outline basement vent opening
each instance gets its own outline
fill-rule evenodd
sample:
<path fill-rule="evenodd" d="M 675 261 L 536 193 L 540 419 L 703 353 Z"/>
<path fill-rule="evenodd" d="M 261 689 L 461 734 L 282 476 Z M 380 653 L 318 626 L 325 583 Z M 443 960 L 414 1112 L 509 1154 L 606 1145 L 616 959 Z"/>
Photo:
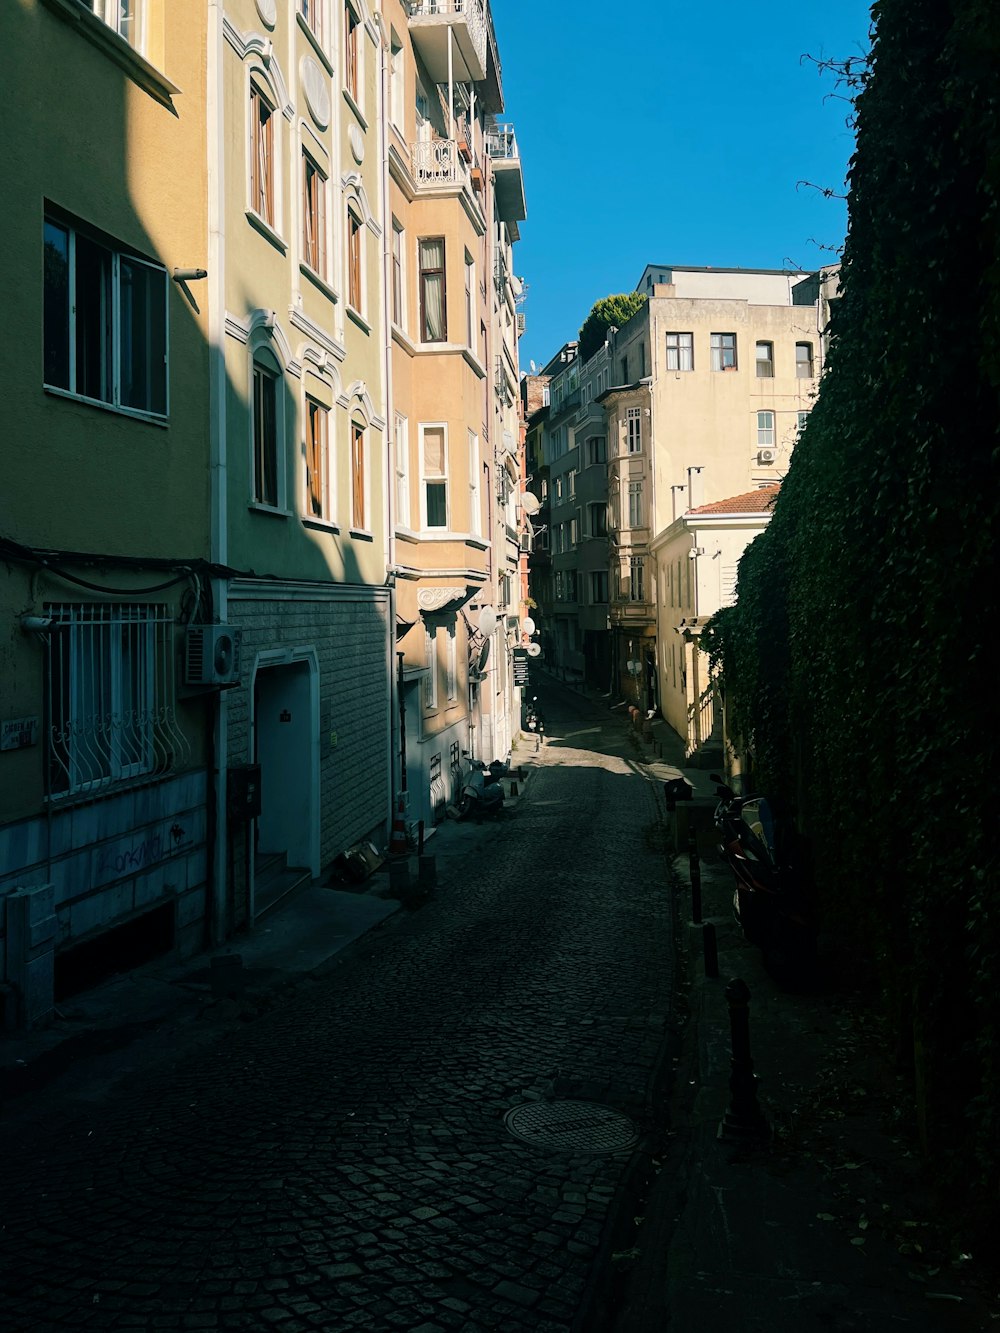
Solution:
<path fill-rule="evenodd" d="M 58 952 L 54 961 L 54 996 L 56 1003 L 86 990 L 92 989 L 114 975 L 128 972 L 144 963 L 168 953 L 173 949 L 176 935 L 176 903 L 172 899 L 155 908 L 124 922 L 92 938 Z"/>

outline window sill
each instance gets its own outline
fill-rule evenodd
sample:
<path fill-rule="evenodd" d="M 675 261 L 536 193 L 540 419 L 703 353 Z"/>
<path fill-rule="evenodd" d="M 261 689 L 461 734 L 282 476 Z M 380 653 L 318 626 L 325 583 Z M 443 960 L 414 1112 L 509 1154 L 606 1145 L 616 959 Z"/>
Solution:
<path fill-rule="evenodd" d="M 478 358 L 474 350 L 470 348 L 464 348 L 462 354 L 464 359 L 471 367 L 479 379 L 484 379 L 486 375 L 486 370 Z"/>
<path fill-rule="evenodd" d="M 374 534 L 368 530 L 362 529 L 357 529 L 353 527 L 349 529 L 349 534 L 352 539 L 370 543 L 374 543 Z"/>
<path fill-rule="evenodd" d="M 371 333 L 371 326 L 362 314 L 348 303 L 345 307 L 347 314 L 353 322 L 357 325 L 367 334 Z"/>
<path fill-rule="evenodd" d="M 353 111 L 359 123 L 362 130 L 367 131 L 368 127 L 368 122 L 364 114 L 352 93 L 346 87 L 342 90 L 344 98 Z"/>
<path fill-rule="evenodd" d="M 90 398 L 56 386 L 43 385 L 44 394 L 63 399 L 83 406 L 125 417 L 164 429 L 169 426 L 169 420 L 167 416 L 149 413 Z"/>
<path fill-rule="evenodd" d="M 252 500 L 248 502 L 248 509 L 253 512 L 272 517 L 286 519 L 293 518 L 292 511 L 277 506 L 273 506 L 256 500 Z"/>
<path fill-rule="evenodd" d="M 305 277 L 324 295 L 335 304 L 339 299 L 336 291 L 318 272 L 305 262 L 299 262 L 300 273 Z"/>
<path fill-rule="evenodd" d="M 417 351 L 417 347 L 410 339 L 402 327 L 394 323 L 391 328 L 392 338 L 411 355 L 415 355 Z"/>
<path fill-rule="evenodd" d="M 329 75 L 333 75 L 334 67 L 318 36 L 314 33 L 300 11 L 296 10 L 296 16 L 297 22 Z"/>
<path fill-rule="evenodd" d="M 304 527 L 311 529 L 328 533 L 332 535 L 339 535 L 341 531 L 340 526 L 334 521 L 313 516 L 301 515 L 301 521 Z"/>
<path fill-rule="evenodd" d="M 66 23 L 78 24 L 81 35 L 99 49 L 152 97 L 167 108 L 173 109 L 172 98 L 181 91 L 123 38 L 78 0 L 43 0 L 44 4 Z"/>
<path fill-rule="evenodd" d="M 256 230 L 277 249 L 283 255 L 287 254 L 287 244 L 273 228 L 271 224 L 254 210 L 248 208 L 245 212 L 246 217 L 251 226 Z"/>

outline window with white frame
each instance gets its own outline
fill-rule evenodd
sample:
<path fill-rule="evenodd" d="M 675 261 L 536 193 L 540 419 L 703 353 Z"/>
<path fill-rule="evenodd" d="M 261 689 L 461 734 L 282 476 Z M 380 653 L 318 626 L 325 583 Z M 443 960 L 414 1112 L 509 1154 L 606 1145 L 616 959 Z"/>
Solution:
<path fill-rule="evenodd" d="M 344 81 L 346 90 L 359 108 L 361 80 L 360 65 L 361 57 L 360 34 L 360 20 L 352 6 L 347 3 L 344 13 Z"/>
<path fill-rule="evenodd" d="M 761 410 L 756 413 L 757 421 L 757 447 L 773 447 L 775 442 L 775 415 L 773 411 L 767 410 Z"/>
<path fill-rule="evenodd" d="M 592 605 L 607 603 L 608 599 L 608 576 L 607 571 L 591 571 L 590 578 L 590 600 Z"/>
<path fill-rule="evenodd" d="M 594 537 L 603 537 L 607 535 L 607 511 L 605 503 L 591 503 L 588 508 L 590 535 Z"/>
<path fill-rule="evenodd" d="M 737 346 L 735 333 L 712 333 L 710 337 L 711 355 L 711 370 L 716 371 L 737 370 Z"/>
<path fill-rule="evenodd" d="M 626 410 L 627 453 L 632 454 L 641 452 L 642 446 L 641 417 L 642 409 L 638 407 L 631 407 Z"/>
<path fill-rule="evenodd" d="M 63 218 L 47 214 L 44 223 L 44 385 L 110 406 L 158 417 L 167 416 L 168 339 L 166 270 Z"/>
<path fill-rule="evenodd" d="M 465 258 L 465 296 L 467 345 L 470 350 L 475 351 L 476 316 L 475 307 L 475 262 L 472 256 L 466 251 Z"/>
<path fill-rule="evenodd" d="M 643 523 L 643 486 L 641 481 L 630 481 L 628 485 L 628 528 L 640 528 Z"/>
<path fill-rule="evenodd" d="M 667 332 L 666 337 L 666 369 L 677 371 L 690 371 L 694 370 L 693 361 L 693 334 L 689 332 Z"/>
<path fill-rule="evenodd" d="M 445 241 L 443 237 L 420 239 L 419 246 L 420 335 L 422 342 L 443 342 L 447 340 L 446 292 L 445 277 Z"/>
<path fill-rule="evenodd" d="M 447 432 L 445 424 L 428 424 L 420 426 L 421 442 L 422 493 L 421 497 L 423 528 L 445 530 L 448 526 Z"/>
<path fill-rule="evenodd" d="M 326 177 L 309 153 L 303 150 L 302 159 L 302 174 L 303 262 L 319 276 L 326 279 L 326 204 L 327 182 Z"/>
<path fill-rule="evenodd" d="M 607 448 L 606 437 L 602 436 L 588 437 L 587 444 L 587 461 L 589 466 L 605 464 L 607 460 Z"/>
<path fill-rule="evenodd" d="M 399 328 L 405 328 L 405 231 L 394 216 L 392 220 L 391 293 L 391 312 L 392 322 Z"/>
<path fill-rule="evenodd" d="M 458 670 L 457 665 L 457 628 L 453 622 L 446 628 L 446 688 L 448 701 L 453 702 L 457 697 Z"/>
<path fill-rule="evenodd" d="M 644 601 L 644 557 L 631 557 L 629 565 L 629 598 L 633 601 Z"/>
<path fill-rule="evenodd" d="M 811 342 L 797 342 L 795 346 L 796 364 L 796 375 L 800 378 L 812 378 L 814 373 L 813 346 Z"/>
<path fill-rule="evenodd" d="M 801 434 L 808 420 L 809 411 L 797 411 L 797 419 L 796 426 L 798 434 Z"/>
<path fill-rule="evenodd" d="M 45 643 L 45 728 L 47 789 L 52 799 L 95 794 L 131 780 L 144 779 L 171 771 L 187 755 L 188 746 L 175 721 L 174 623 L 167 606 L 148 604 L 55 604 L 45 604 L 44 611 L 51 624 Z"/>
<path fill-rule="evenodd" d="M 347 267 L 348 271 L 347 294 L 348 304 L 359 313 L 363 312 L 364 285 L 363 280 L 363 234 L 364 224 L 353 208 L 349 206 L 347 212 Z"/>
<path fill-rule="evenodd" d="M 409 465 L 408 420 L 402 415 L 396 412 L 394 426 L 394 445 L 395 457 L 397 522 L 401 527 L 410 528 L 412 521 L 410 508 Z"/>
<path fill-rule="evenodd" d="M 556 502 L 560 502 L 563 498 L 564 494 L 564 479 L 562 475 L 558 475 L 553 479 L 554 489 L 554 498 Z"/>
<path fill-rule="evenodd" d="M 306 25 L 322 47 L 325 43 L 325 19 L 324 8 L 327 0 L 298 0 L 298 8 Z"/>
<path fill-rule="evenodd" d="M 568 481 L 568 494 L 569 498 L 575 498 L 576 492 L 576 469 L 571 469 L 567 475 Z"/>
<path fill-rule="evenodd" d="M 280 368 L 268 352 L 261 350 L 255 353 L 252 364 L 252 446 L 253 452 L 252 499 L 256 504 L 277 508 L 281 502 L 281 471 L 279 463 L 281 449 L 279 389 L 281 382 Z"/>
<path fill-rule="evenodd" d="M 756 378 L 774 378 L 774 350 L 773 343 L 769 341 L 757 341 L 755 347 Z"/>
<path fill-rule="evenodd" d="M 304 513 L 306 517 L 327 521 L 332 520 L 331 482 L 329 464 L 329 412 L 326 406 L 307 395 L 305 402 L 305 501 Z"/>
<path fill-rule="evenodd" d="M 478 537 L 482 535 L 482 525 L 480 483 L 479 437 L 476 432 L 469 430 L 468 434 L 469 450 L 468 466 L 469 474 L 469 498 L 470 510 L 469 529 L 472 536 Z"/>
<path fill-rule="evenodd" d="M 425 660 L 427 668 L 424 681 L 424 703 L 426 708 L 433 709 L 437 707 L 438 699 L 438 663 L 437 640 L 437 627 L 432 624 L 425 624 Z"/>
<path fill-rule="evenodd" d="M 250 207 L 270 228 L 276 228 L 276 196 L 275 107 L 257 82 L 252 80 L 250 86 Z"/>
<path fill-rule="evenodd" d="M 84 7 L 92 10 L 95 15 L 127 41 L 136 50 L 143 53 L 145 41 L 145 0 L 80 0 Z"/>
<path fill-rule="evenodd" d="M 353 530 L 366 531 L 368 526 L 367 466 L 366 429 L 364 421 L 353 417 L 350 424 L 351 453 L 350 462 L 351 466 L 352 506 L 351 526 Z"/>

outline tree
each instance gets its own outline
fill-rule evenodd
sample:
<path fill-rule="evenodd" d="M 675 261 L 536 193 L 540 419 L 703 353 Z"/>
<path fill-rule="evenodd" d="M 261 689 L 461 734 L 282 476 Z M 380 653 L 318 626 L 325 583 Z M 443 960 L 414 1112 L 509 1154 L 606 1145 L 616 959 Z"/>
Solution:
<path fill-rule="evenodd" d="M 579 355 L 583 362 L 589 360 L 603 345 L 608 330 L 613 327 L 620 328 L 646 303 L 646 297 L 637 291 L 606 296 L 595 303 L 579 331 Z"/>

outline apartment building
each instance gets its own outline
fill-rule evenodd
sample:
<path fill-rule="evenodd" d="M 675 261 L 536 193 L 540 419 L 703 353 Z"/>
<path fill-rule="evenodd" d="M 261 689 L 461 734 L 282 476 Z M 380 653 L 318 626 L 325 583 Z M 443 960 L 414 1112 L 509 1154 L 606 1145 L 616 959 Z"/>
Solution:
<path fill-rule="evenodd" d="M 609 459 L 609 527 L 613 553 L 610 574 L 611 622 L 618 689 L 643 709 L 661 708 L 662 653 L 658 646 L 656 569 L 650 542 L 687 510 L 773 483 L 782 476 L 816 394 L 824 352 L 819 283 L 815 275 L 781 271 L 694 268 L 650 265 L 636 288 L 648 295 L 647 303 L 613 338 L 611 386 L 598 398 L 607 414 Z"/>
<path fill-rule="evenodd" d="M 199 684 L 184 653 L 196 622 L 211 617 L 209 473 L 205 445 L 209 398 L 209 331 L 204 302 L 207 220 L 205 153 L 205 6 L 186 0 L 89 7 L 72 0 L 28 0 L 5 9 L 6 109 L 17 130 L 5 139 L 5 316 L 0 421 L 3 461 L 0 499 L 0 887 L 0 1005 L 5 1026 L 42 1024 L 58 1002 L 114 972 L 171 948 L 184 955 L 203 945 L 210 911 L 208 792 L 213 695 Z"/>
<path fill-rule="evenodd" d="M 408 817 L 432 828 L 458 793 L 465 750 L 488 762 L 507 753 L 516 727 L 510 654 L 517 641 L 520 550 L 517 505 L 522 470 L 516 388 L 518 381 L 516 306 L 521 287 L 513 272 L 512 249 L 526 211 L 519 153 L 513 127 L 496 119 L 503 109 L 500 63 L 489 5 L 476 0 L 390 0 L 382 7 L 388 42 L 386 154 L 387 160 L 386 290 L 388 305 L 392 469 L 390 570 L 395 600 L 400 785 Z"/>

